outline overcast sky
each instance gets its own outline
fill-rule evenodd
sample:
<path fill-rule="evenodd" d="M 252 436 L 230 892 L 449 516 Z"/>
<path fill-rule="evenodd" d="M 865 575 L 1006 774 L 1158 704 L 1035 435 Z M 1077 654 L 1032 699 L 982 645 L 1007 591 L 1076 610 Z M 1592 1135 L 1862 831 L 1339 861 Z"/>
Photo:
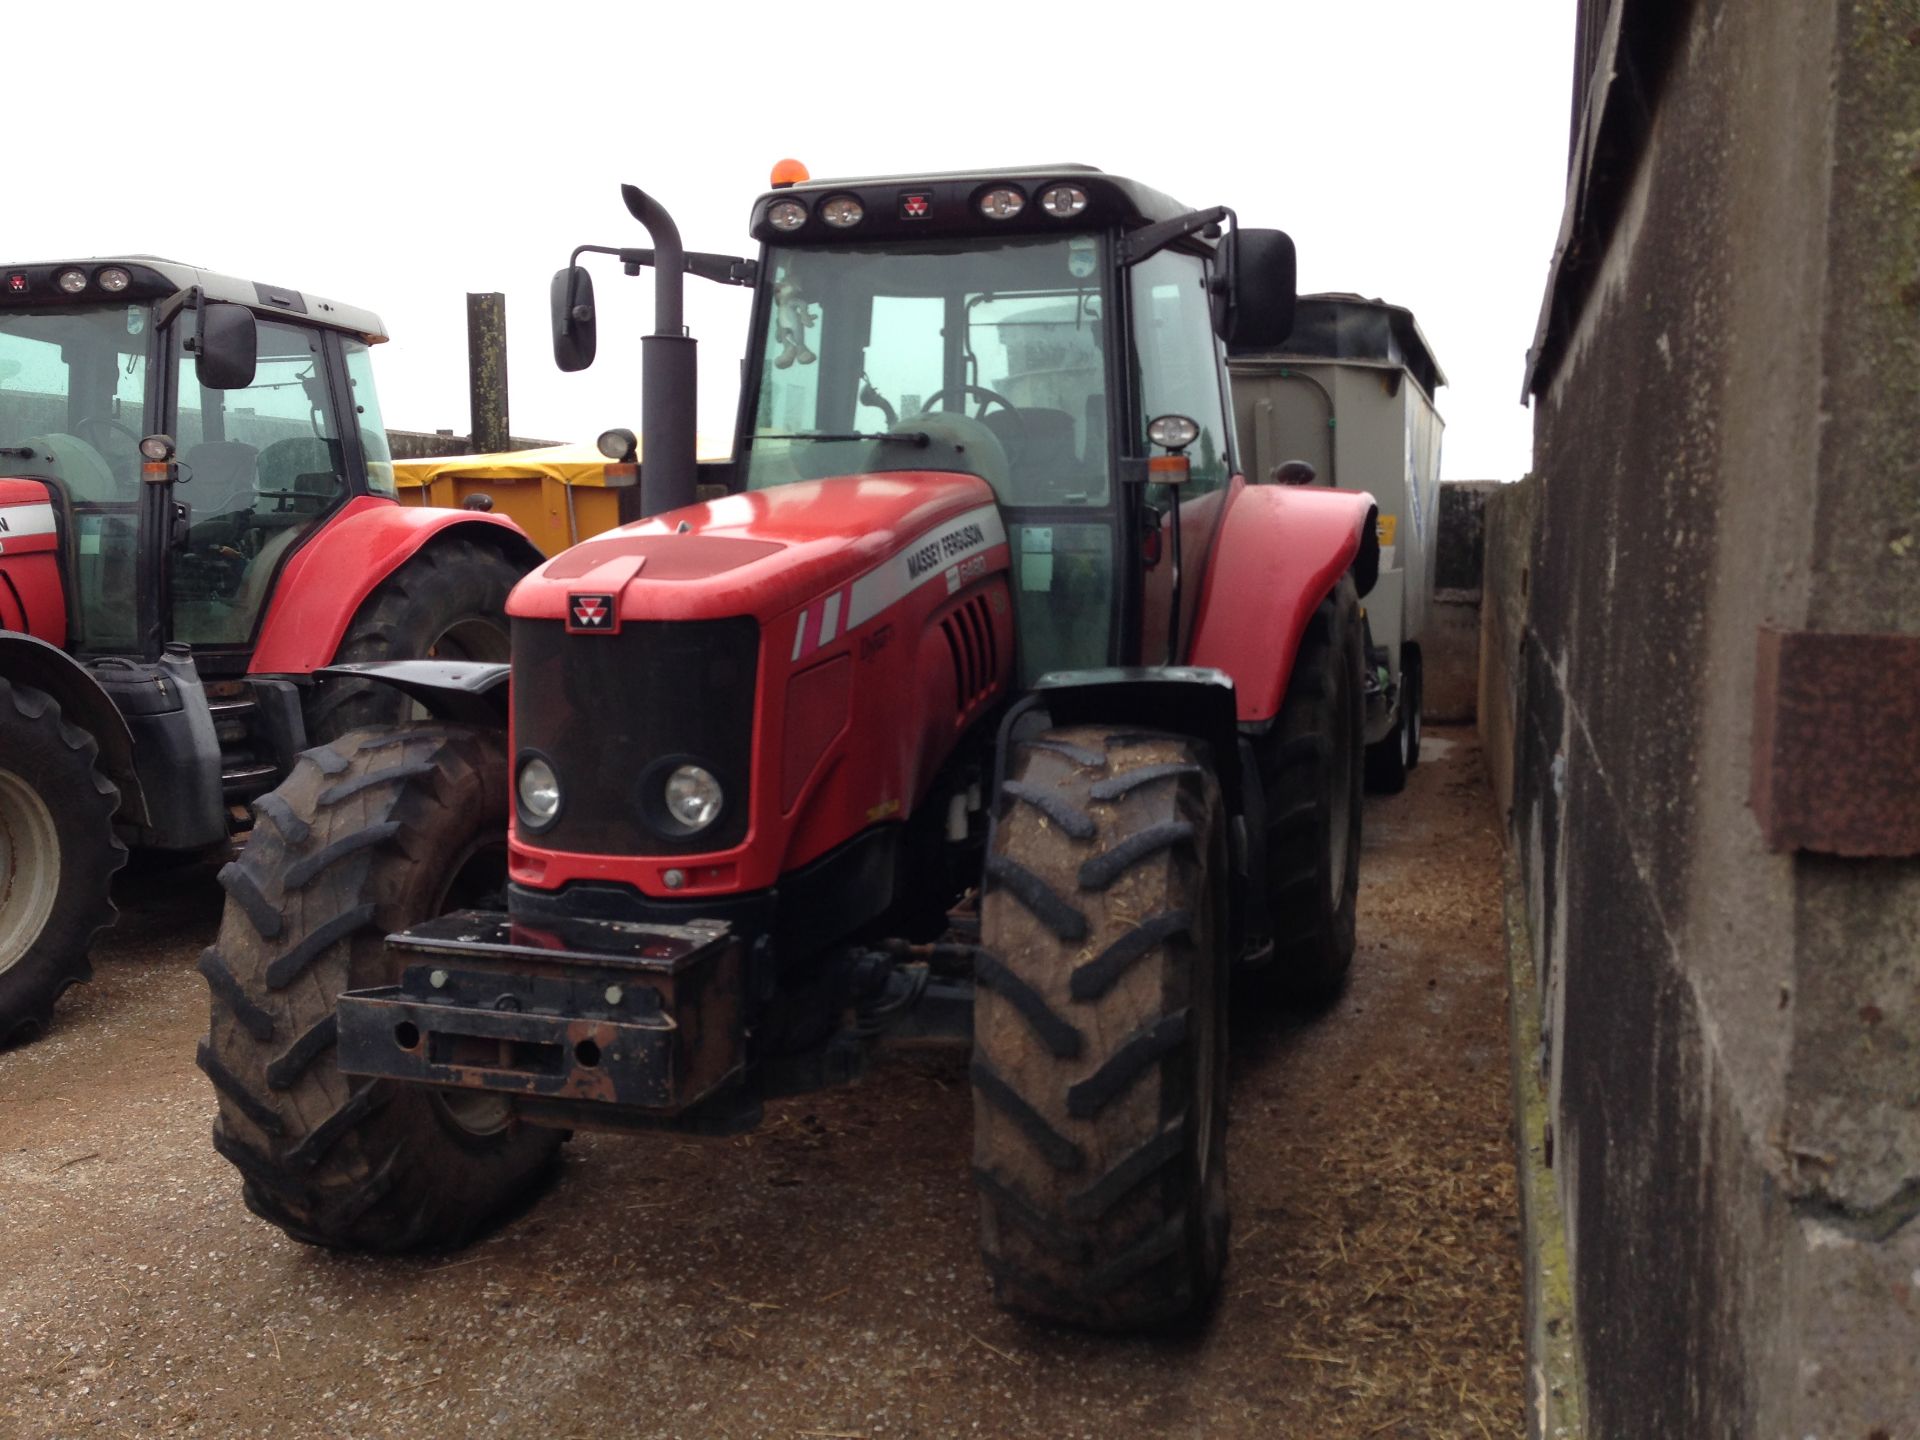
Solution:
<path fill-rule="evenodd" d="M 1516 478 L 1529 468 L 1531 415 L 1516 402 L 1564 193 L 1574 0 L 1368 0 L 1133 6 L 1092 3 L 829 4 L 420 6 L 388 4 L 11 7 L 6 25 L 11 152 L 0 260 L 19 262 L 125 252 L 152 253 L 365 306 L 381 314 L 393 339 L 377 353 L 386 420 L 393 428 L 467 430 L 464 293 L 476 289 L 508 294 L 512 423 L 517 434 L 581 441 L 616 423 L 639 428 L 639 336 L 651 327 L 651 284 L 599 270 L 600 358 L 591 372 L 566 377 L 553 368 L 546 333 L 547 281 L 575 243 L 646 244 L 618 197 L 622 180 L 642 185 L 671 209 L 690 248 L 750 254 L 746 215 L 774 160 L 792 154 L 818 177 L 1076 161 L 1131 176 L 1193 205 L 1231 204 L 1247 224 L 1286 228 L 1298 242 L 1301 290 L 1353 290 L 1413 308 L 1448 377 L 1443 473 L 1452 478 Z M 747 317 L 745 292 L 688 280 L 687 321 L 701 344 L 701 431 L 730 433 Z"/>

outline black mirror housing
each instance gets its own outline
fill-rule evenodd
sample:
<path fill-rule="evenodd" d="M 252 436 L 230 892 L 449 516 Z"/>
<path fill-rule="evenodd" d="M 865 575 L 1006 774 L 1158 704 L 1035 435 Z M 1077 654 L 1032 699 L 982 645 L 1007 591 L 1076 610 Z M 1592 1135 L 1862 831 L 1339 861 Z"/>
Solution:
<path fill-rule="evenodd" d="M 204 302 L 200 308 L 195 348 L 197 379 L 204 388 L 220 390 L 244 389 L 254 381 L 257 361 L 257 327 L 253 313 L 243 305 L 227 302 Z"/>
<path fill-rule="evenodd" d="M 591 276 L 583 266 L 571 265 L 555 273 L 550 290 L 550 300 L 554 359 L 558 368 L 566 373 L 587 369 L 593 362 L 597 347 L 597 324 Z"/>
<path fill-rule="evenodd" d="M 1231 302 L 1216 314 L 1218 332 L 1232 349 L 1261 349 L 1279 345 L 1292 333 L 1297 295 L 1297 263 L 1294 243 L 1284 231 L 1264 229 L 1236 229 L 1227 243 L 1233 247 Z"/>

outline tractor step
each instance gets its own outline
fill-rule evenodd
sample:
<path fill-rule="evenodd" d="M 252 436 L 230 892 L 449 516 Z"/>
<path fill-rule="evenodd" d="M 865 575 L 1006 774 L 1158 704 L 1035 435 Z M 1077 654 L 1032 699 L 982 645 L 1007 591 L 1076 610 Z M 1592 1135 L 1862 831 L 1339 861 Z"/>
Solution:
<path fill-rule="evenodd" d="M 611 1107 L 666 1117 L 688 1109 L 736 1078 L 743 1071 L 742 947 L 725 923 L 701 921 L 675 926 L 576 919 L 552 930 L 517 923 L 504 913 L 465 910 L 387 938 L 399 984 L 345 994 L 338 1004 L 338 1056 L 342 1072 L 443 1087 L 474 1089 L 596 1109 Z"/>

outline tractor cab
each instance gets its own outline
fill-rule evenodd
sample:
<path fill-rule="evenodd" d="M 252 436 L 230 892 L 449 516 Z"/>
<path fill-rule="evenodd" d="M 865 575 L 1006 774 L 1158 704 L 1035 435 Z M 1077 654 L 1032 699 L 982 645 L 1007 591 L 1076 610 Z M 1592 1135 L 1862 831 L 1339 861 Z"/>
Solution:
<path fill-rule="evenodd" d="M 67 583 L 24 590 L 25 630 L 83 655 L 156 653 L 167 640 L 234 655 L 251 648 L 277 569 L 300 542 L 357 495 L 394 495 L 390 460 L 371 370 L 369 348 L 385 338 L 377 317 L 328 301 L 145 257 L 24 266 L 0 271 L 0 474 L 45 486 Z"/>
<path fill-rule="evenodd" d="M 1221 336 L 1286 333 L 1294 289 L 1292 241 L 1277 231 L 1241 231 L 1225 206 L 1196 212 L 1137 182 L 1070 164 L 1044 169 L 789 183 L 756 200 L 749 228 L 764 247 L 757 262 L 690 255 L 685 270 L 756 287 L 735 449 L 735 485 L 752 493 L 831 477 L 915 473 L 972 474 L 990 485 L 1011 545 L 1020 685 L 1053 671 L 1176 661 L 1191 641 L 1194 605 L 1180 615 L 1180 593 L 1197 594 L 1235 454 Z M 556 278 L 557 354 L 584 363 L 591 353 L 591 285 L 577 266 Z M 1148 428 L 1159 417 L 1181 418 L 1178 446 L 1155 445 Z M 652 486 L 649 513 L 692 499 Z M 1149 457 L 1171 447 L 1180 459 L 1149 476 Z M 615 251 L 635 272 L 655 251 Z"/>

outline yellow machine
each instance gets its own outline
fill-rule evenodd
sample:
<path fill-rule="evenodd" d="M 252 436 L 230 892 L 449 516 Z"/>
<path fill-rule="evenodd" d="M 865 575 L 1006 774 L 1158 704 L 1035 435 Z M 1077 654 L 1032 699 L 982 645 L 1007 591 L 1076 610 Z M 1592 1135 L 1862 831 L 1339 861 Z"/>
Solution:
<path fill-rule="evenodd" d="M 401 504 L 455 508 L 486 508 L 513 519 L 548 556 L 621 524 L 620 503 L 623 492 L 637 496 L 635 466 L 611 460 L 592 445 L 567 444 L 519 451 L 394 462 L 393 471 Z M 726 449 L 702 440 L 697 457 L 702 464 L 724 464 L 730 456 Z"/>

